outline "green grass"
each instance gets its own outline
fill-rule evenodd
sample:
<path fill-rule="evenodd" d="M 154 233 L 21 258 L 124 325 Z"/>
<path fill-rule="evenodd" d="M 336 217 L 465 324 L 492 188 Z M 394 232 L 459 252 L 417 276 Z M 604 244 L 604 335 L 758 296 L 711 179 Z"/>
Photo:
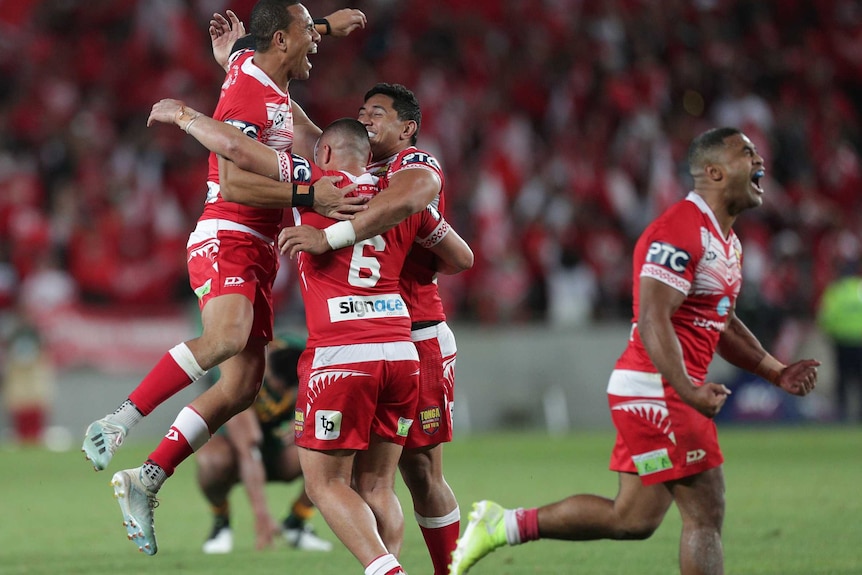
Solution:
<path fill-rule="evenodd" d="M 154 558 L 143 556 L 127 541 L 109 483 L 111 472 L 94 473 L 79 452 L 54 453 L 39 449 L 0 450 L 0 574 L 56 575 L 138 573 L 142 568 L 164 574 L 235 575 L 239 573 L 361 573 L 361 567 L 342 546 L 327 554 L 302 553 L 283 546 L 264 552 L 253 551 L 252 522 L 242 489 L 232 492 L 236 549 L 228 556 L 204 556 L 199 548 L 210 527 L 207 507 L 194 482 L 195 464 L 188 461 L 162 490 L 156 519 L 160 550 Z M 728 493 L 724 540 L 727 574 L 846 575 L 862 574 L 862 429 L 849 427 L 795 427 L 777 428 L 724 429 L 721 433 Z M 608 454 L 613 438 L 609 433 L 578 433 L 554 439 L 536 433 L 463 437 L 446 448 L 446 476 L 459 498 L 464 520 L 474 499 L 491 498 L 507 506 L 535 506 L 585 491 L 613 497 L 616 490 L 616 475 L 607 471 Z M 676 559 L 680 524 L 677 512 L 671 511 L 659 531 L 648 541 L 579 543 L 543 541 L 498 550 L 475 567 L 470 574 L 514 575 L 518 574 L 669 575 L 678 572 Z M 431 573 L 421 535 L 413 520 L 409 499 L 402 488 L 401 498 L 408 521 L 401 561 L 411 575 Z M 110 469 L 137 466 L 153 445 L 129 442 L 118 454 Z M 270 500 L 279 518 L 296 492 L 297 485 L 270 485 Z M 314 518 L 320 534 L 335 540 L 319 515 Z"/>

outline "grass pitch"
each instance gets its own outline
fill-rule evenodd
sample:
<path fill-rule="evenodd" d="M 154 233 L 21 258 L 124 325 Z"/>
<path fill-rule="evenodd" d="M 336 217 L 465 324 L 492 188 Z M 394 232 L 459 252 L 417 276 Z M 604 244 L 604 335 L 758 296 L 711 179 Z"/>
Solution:
<path fill-rule="evenodd" d="M 362 573 L 359 563 L 338 543 L 332 553 L 299 552 L 282 544 L 261 553 L 253 550 L 253 524 L 243 489 L 237 487 L 232 494 L 235 552 L 222 556 L 204 556 L 199 549 L 211 526 L 206 503 L 195 486 L 195 462 L 186 462 L 162 490 L 155 519 L 160 549 L 155 557 L 144 556 L 126 539 L 120 513 L 108 484 L 114 470 L 140 465 L 156 441 L 126 443 L 108 470 L 95 474 L 80 452 L 55 453 L 40 449 L 0 447 L 0 575 L 51 575 L 140 573 L 221 575 L 310 572 L 323 574 Z M 724 429 L 719 433 L 726 458 L 727 508 L 724 536 L 726 573 L 740 575 L 862 575 L 862 427 L 807 427 Z M 446 451 L 446 475 L 461 504 L 462 528 L 472 501 L 488 497 L 506 506 L 535 506 L 587 491 L 612 498 L 616 490 L 616 475 L 606 470 L 612 433 L 575 433 L 561 438 L 532 433 L 459 437 Z M 470 574 L 518 575 L 522 574 L 663 575 L 678 573 L 677 556 L 680 521 L 673 509 L 652 539 L 640 542 L 571 542 L 541 541 L 498 550 L 474 567 Z M 402 563 L 411 575 L 430 574 L 432 569 L 405 489 L 399 492 L 407 519 Z M 267 490 L 275 516 L 282 518 L 299 485 L 271 485 Z M 319 514 L 314 520 L 320 535 L 335 540 Z"/>

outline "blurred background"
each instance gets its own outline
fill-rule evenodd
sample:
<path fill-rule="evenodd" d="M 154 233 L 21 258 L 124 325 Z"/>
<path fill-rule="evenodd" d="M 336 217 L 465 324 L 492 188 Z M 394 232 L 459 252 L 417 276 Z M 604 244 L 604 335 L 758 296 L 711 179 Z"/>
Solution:
<path fill-rule="evenodd" d="M 318 125 L 356 114 L 366 90 L 379 81 L 404 83 L 416 93 L 424 112 L 419 145 L 437 155 L 446 173 L 447 216 L 477 254 L 473 270 L 439 282 L 459 344 L 457 417 L 460 432 L 543 425 L 551 432 L 610 425 L 604 398 L 605 381 L 627 338 L 631 311 L 631 248 L 645 225 L 690 188 L 685 156 L 690 139 L 711 126 L 734 125 L 750 136 L 767 162 L 765 206 L 742 216 L 735 227 L 745 251 L 744 285 L 737 312 L 780 360 L 814 356 L 824 361 L 819 391 L 800 402 L 717 361 L 713 378 L 738 387 L 721 417 L 729 421 L 861 421 L 862 291 L 859 280 L 862 185 L 862 6 L 857 0 L 594 0 L 355 0 L 368 17 L 368 28 L 343 39 L 324 37 L 309 80 L 290 84 L 291 95 Z M 118 404 L 166 349 L 197 334 L 197 305 L 187 282 L 184 245 L 205 200 L 206 151 L 174 127 L 145 128 L 151 104 L 165 97 L 183 99 L 195 108 L 212 114 L 224 74 L 212 59 L 207 28 L 212 12 L 233 9 L 247 23 L 252 0 L 0 0 L 0 377 L 0 427 L 7 442 L 74 444 L 88 422 Z M 303 311 L 289 261 L 284 261 L 275 292 L 279 328 L 303 331 Z M 345 7 L 344 2 L 307 0 L 314 18 Z M 163 406 L 151 429 L 161 433 L 176 411 Z M 820 307 L 832 282 L 842 282 L 826 315 Z"/>

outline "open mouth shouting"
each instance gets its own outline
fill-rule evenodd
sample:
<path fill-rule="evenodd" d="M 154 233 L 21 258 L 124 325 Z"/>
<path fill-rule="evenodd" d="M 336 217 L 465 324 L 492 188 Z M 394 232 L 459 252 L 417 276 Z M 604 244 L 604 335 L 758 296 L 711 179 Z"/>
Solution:
<path fill-rule="evenodd" d="M 765 170 L 761 168 L 752 174 L 751 179 L 751 184 L 752 186 L 758 194 L 763 194 L 764 192 L 763 188 L 760 185 L 761 180 L 765 175 Z"/>

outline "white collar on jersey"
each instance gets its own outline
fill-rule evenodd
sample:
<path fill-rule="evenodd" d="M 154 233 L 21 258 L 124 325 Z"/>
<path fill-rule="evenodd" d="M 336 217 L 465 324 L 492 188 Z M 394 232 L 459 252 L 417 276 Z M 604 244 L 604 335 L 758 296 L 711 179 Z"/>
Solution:
<path fill-rule="evenodd" d="M 693 203 L 704 213 L 710 218 L 715 230 L 723 240 L 727 241 L 733 233 L 732 229 L 727 238 L 723 238 L 721 231 L 722 229 L 717 220 L 714 213 L 702 196 L 693 191 L 690 191 L 685 199 Z"/>
<path fill-rule="evenodd" d="M 256 79 L 264 86 L 270 87 L 283 97 L 288 97 L 287 92 L 283 91 L 264 71 L 254 64 L 253 56 L 246 59 L 241 65 L 242 72 Z"/>

